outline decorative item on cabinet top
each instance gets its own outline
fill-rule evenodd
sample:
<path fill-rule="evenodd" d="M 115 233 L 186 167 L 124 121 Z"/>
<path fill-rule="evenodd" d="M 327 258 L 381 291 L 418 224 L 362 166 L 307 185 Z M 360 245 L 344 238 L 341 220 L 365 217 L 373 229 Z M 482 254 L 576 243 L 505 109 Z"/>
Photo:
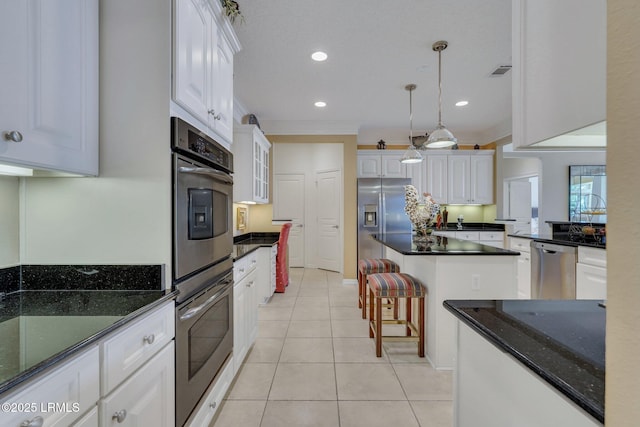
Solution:
<path fill-rule="evenodd" d="M 248 209 L 244 207 L 239 207 L 237 208 L 236 229 L 239 230 L 243 230 L 246 228 Z"/>
<path fill-rule="evenodd" d="M 230 19 L 228 20 L 233 24 L 238 18 L 240 23 L 244 23 L 244 16 L 243 16 L 238 2 L 234 0 L 220 0 L 221 3 L 224 9 L 224 14 Z"/>

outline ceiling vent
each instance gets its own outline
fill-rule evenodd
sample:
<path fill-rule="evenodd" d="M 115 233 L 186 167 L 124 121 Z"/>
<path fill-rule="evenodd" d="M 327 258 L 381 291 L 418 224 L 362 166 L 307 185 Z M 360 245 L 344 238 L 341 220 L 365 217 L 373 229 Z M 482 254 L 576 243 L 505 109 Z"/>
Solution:
<path fill-rule="evenodd" d="M 489 76 L 494 77 L 501 76 L 507 73 L 513 67 L 510 65 L 499 65 Z"/>

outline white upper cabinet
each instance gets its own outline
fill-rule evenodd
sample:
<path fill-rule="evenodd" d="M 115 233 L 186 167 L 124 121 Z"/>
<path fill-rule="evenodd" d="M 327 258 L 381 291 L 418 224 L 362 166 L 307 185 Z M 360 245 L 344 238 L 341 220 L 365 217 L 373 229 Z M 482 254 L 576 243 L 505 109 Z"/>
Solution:
<path fill-rule="evenodd" d="M 427 155 L 425 160 L 420 164 L 425 169 L 424 192 L 429 192 L 437 203 L 443 204 L 448 203 L 448 184 L 447 180 L 448 174 L 448 155 Z"/>
<path fill-rule="evenodd" d="M 175 101 L 223 140 L 232 144 L 233 134 L 233 55 L 241 49 L 236 36 L 222 12 L 218 0 L 175 0 L 174 32 L 175 36 L 174 49 L 173 97 Z"/>
<path fill-rule="evenodd" d="M 606 0 L 513 0 L 512 5 L 513 20 L 512 24 L 513 44 L 513 141 L 515 147 L 524 147 L 605 120 L 606 112 Z"/>
<path fill-rule="evenodd" d="M 0 65 L 3 71 L 0 84 L 0 162 L 21 165 L 33 168 L 67 172 L 85 175 L 98 175 L 98 66 L 99 41 L 98 0 L 41 1 L 3 0 L 0 4 L 0 15 L 4 18 L 0 29 Z"/>
<path fill-rule="evenodd" d="M 489 155 L 485 153 L 480 154 L 475 152 L 471 155 L 459 154 L 461 155 L 449 155 L 447 168 L 448 178 L 447 193 L 448 191 L 448 204 L 493 204 L 493 149 Z"/>
<path fill-rule="evenodd" d="M 401 163 L 403 152 L 387 152 L 380 150 L 358 150 L 358 178 L 382 177 L 383 178 L 407 178 L 407 169 L 405 164 Z"/>
<path fill-rule="evenodd" d="M 269 152 L 271 145 L 262 132 L 256 125 L 237 125 L 234 130 L 234 143 L 233 147 L 234 159 L 234 202 L 246 202 L 269 203 Z"/>

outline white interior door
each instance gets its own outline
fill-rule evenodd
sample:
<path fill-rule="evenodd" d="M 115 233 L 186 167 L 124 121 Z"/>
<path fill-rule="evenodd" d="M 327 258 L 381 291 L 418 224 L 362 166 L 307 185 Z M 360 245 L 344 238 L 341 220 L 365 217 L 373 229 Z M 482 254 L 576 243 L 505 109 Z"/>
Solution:
<path fill-rule="evenodd" d="M 316 246 L 317 250 L 316 257 L 316 263 L 319 268 L 340 272 L 341 271 L 342 249 L 342 230 L 340 214 L 341 212 L 341 175 L 340 171 L 316 172 L 317 193 L 316 191 L 317 209 Z"/>
<path fill-rule="evenodd" d="M 304 267 L 305 257 L 304 212 L 305 212 L 304 206 L 305 200 L 304 194 L 305 184 L 305 178 L 304 174 L 275 174 L 274 178 L 273 199 L 273 220 L 292 220 L 292 226 L 290 230 L 288 241 L 289 267 Z"/>

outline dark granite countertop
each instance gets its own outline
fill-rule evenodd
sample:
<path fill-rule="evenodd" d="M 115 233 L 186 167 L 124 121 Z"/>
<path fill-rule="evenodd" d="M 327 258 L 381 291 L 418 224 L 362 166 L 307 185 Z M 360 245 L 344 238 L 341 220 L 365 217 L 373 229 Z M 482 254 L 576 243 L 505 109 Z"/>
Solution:
<path fill-rule="evenodd" d="M 87 348 L 109 333 L 162 304 L 175 298 L 176 293 L 169 290 L 163 290 L 164 267 L 160 265 L 138 266 L 108 266 L 104 265 L 84 266 L 26 265 L 0 270 L 0 289 L 5 291 L 0 300 L 0 395 L 28 380 L 59 362 Z"/>
<path fill-rule="evenodd" d="M 234 246 L 232 256 L 233 260 L 236 261 L 261 247 L 267 247 L 272 246 L 279 241 L 279 233 L 259 232 L 253 232 L 234 237 Z"/>
<path fill-rule="evenodd" d="M 589 241 L 575 241 L 568 238 L 557 237 L 541 236 L 537 234 L 508 234 L 508 237 L 513 237 L 522 238 L 556 244 L 575 247 L 581 246 L 592 247 L 602 249 L 606 249 L 606 243 L 602 243 Z"/>
<path fill-rule="evenodd" d="M 605 327 L 606 311 L 597 300 L 534 300 L 458 301 L 444 301 L 445 308 L 501 350 L 508 353 L 599 421 L 604 423 L 605 351 Z"/>
<path fill-rule="evenodd" d="M 398 233 L 394 234 L 372 235 L 373 238 L 388 247 L 404 255 L 488 255 L 515 256 L 520 254 L 518 252 L 494 247 L 460 239 L 437 236 L 431 236 L 431 243 L 417 243 L 412 234 L 406 233 Z"/>

